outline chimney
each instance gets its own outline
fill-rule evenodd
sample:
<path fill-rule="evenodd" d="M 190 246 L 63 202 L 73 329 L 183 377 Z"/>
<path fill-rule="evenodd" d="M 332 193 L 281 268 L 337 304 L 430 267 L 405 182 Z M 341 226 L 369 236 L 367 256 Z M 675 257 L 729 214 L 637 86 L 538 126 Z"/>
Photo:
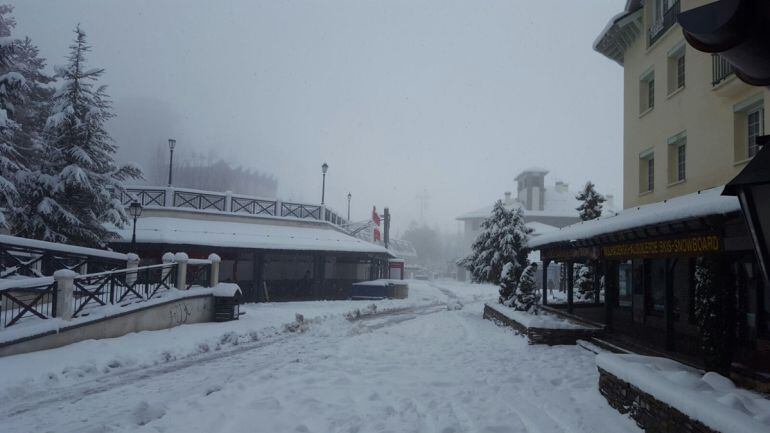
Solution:
<path fill-rule="evenodd" d="M 555 185 L 555 189 L 556 191 L 561 193 L 569 191 L 568 190 L 568 184 L 562 181 L 556 181 Z"/>
<path fill-rule="evenodd" d="M 504 204 L 511 204 L 512 201 L 511 198 L 512 193 L 510 191 L 506 191 L 504 194 L 505 198 L 504 200 Z"/>

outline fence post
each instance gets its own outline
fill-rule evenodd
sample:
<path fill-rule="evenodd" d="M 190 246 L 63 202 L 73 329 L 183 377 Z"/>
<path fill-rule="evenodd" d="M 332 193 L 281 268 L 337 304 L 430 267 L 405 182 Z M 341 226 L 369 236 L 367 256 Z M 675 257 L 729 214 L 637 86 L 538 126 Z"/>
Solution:
<path fill-rule="evenodd" d="M 56 270 L 54 277 L 56 284 L 56 317 L 60 318 L 67 321 L 72 319 L 74 312 L 74 298 L 73 294 L 74 290 L 74 279 L 78 274 L 71 270 L 67 269 Z"/>
<path fill-rule="evenodd" d="M 176 288 L 179 290 L 185 290 L 187 287 L 186 283 L 187 267 L 188 262 L 189 258 L 187 254 L 183 252 L 179 252 L 174 255 L 174 259 L 177 263 L 177 271 Z"/>
<path fill-rule="evenodd" d="M 280 200 L 276 200 L 275 202 L 276 206 L 275 211 L 275 215 L 273 216 L 283 216 L 282 213 L 282 203 Z"/>
<path fill-rule="evenodd" d="M 140 261 L 139 256 L 133 253 L 128 253 L 127 256 L 126 269 L 136 269 L 138 266 Z M 126 272 L 126 283 L 129 287 L 133 286 L 137 278 L 137 272 Z"/>
<path fill-rule="evenodd" d="M 219 280 L 219 273 L 221 258 L 217 254 L 213 253 L 208 256 L 208 258 L 211 262 L 211 269 L 210 276 L 209 287 L 214 287 L 218 284 Z"/>
<path fill-rule="evenodd" d="M 174 204 L 174 188 L 169 186 L 170 187 L 165 188 L 165 207 L 171 207 L 171 208 L 175 207 Z"/>
<path fill-rule="evenodd" d="M 232 212 L 232 191 L 225 191 L 225 195 L 224 210 L 226 212 Z"/>

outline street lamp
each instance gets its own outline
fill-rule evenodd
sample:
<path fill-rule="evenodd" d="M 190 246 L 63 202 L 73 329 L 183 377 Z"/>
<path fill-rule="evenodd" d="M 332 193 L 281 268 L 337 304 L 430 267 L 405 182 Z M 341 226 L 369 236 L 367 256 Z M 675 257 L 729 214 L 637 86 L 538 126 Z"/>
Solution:
<path fill-rule="evenodd" d="M 143 209 L 141 204 L 135 200 L 131 202 L 128 208 L 129 213 L 133 218 L 133 232 L 131 244 L 131 252 L 135 252 L 136 248 L 136 223 L 137 219 L 141 214 Z"/>
<path fill-rule="evenodd" d="M 347 202 L 348 200 L 347 207 L 347 220 L 349 223 L 350 219 L 350 206 L 351 202 L 352 194 L 349 192 L 347 196 Z"/>
<path fill-rule="evenodd" d="M 328 165 L 325 161 L 322 165 L 322 179 L 323 177 L 322 184 L 322 196 L 321 205 L 324 205 L 325 201 L 325 177 L 328 170 Z"/>
<path fill-rule="evenodd" d="M 172 179 L 173 157 L 173 152 L 176 145 L 176 140 L 174 139 L 170 139 L 168 140 L 168 144 L 170 151 L 169 169 L 168 182 L 168 186 L 172 186 Z"/>

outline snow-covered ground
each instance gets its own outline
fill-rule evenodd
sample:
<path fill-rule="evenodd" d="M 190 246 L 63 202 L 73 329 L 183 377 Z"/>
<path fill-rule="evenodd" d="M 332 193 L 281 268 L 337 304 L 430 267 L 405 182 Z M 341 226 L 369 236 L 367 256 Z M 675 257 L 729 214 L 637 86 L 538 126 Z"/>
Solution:
<path fill-rule="evenodd" d="M 407 300 L 312 302 L 249 305 L 238 322 L 187 325 L 168 330 L 132 334 L 111 340 L 85 341 L 62 348 L 0 359 L 0 432 L 106 432 L 129 431 L 158 432 L 497 432 L 639 432 L 633 421 L 610 408 L 597 390 L 598 377 L 592 353 L 579 348 L 529 346 L 524 338 L 482 319 L 483 301 L 495 302 L 497 287 L 445 281 L 410 281 L 410 296 Z"/>

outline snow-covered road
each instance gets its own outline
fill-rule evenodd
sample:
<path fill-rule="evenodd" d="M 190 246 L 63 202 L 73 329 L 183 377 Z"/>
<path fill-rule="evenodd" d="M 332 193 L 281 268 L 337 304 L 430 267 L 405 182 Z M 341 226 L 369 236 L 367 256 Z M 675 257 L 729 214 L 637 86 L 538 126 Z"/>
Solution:
<path fill-rule="evenodd" d="M 378 309 L 392 308 L 390 312 L 372 315 L 370 310 L 354 321 L 338 313 L 366 305 L 359 303 L 303 303 L 311 313 L 302 312 L 301 305 L 275 304 L 273 314 L 283 318 L 292 306 L 308 318 L 280 332 L 245 333 L 254 338 L 237 338 L 224 327 L 216 329 L 229 344 L 190 352 L 187 356 L 174 355 L 162 361 L 119 364 L 122 356 L 101 356 L 107 364 L 92 362 L 78 369 L 50 369 L 50 380 L 26 380 L 24 365 L 38 367 L 43 353 L 50 363 L 57 363 L 57 353 L 72 364 L 72 347 L 0 359 L 0 369 L 6 373 L 18 373 L 18 382 L 5 378 L 0 396 L 0 432 L 102 432 L 125 431 L 164 432 L 522 432 L 639 432 L 633 421 L 611 409 L 597 391 L 597 376 L 593 355 L 579 348 L 527 346 L 525 339 L 481 319 L 482 300 L 494 298 L 494 287 L 470 286 L 441 281 L 433 283 L 413 282 L 410 299 L 399 306 L 398 301 L 381 302 Z M 188 336 L 197 329 L 212 332 L 203 325 L 189 325 L 145 338 Z M 108 349 L 136 343 L 141 340 L 128 336 L 110 341 Z M 261 305 L 248 313 L 267 312 Z M 243 327 L 249 321 L 242 321 L 229 327 Z M 330 314 L 318 314 L 318 304 Z"/>

